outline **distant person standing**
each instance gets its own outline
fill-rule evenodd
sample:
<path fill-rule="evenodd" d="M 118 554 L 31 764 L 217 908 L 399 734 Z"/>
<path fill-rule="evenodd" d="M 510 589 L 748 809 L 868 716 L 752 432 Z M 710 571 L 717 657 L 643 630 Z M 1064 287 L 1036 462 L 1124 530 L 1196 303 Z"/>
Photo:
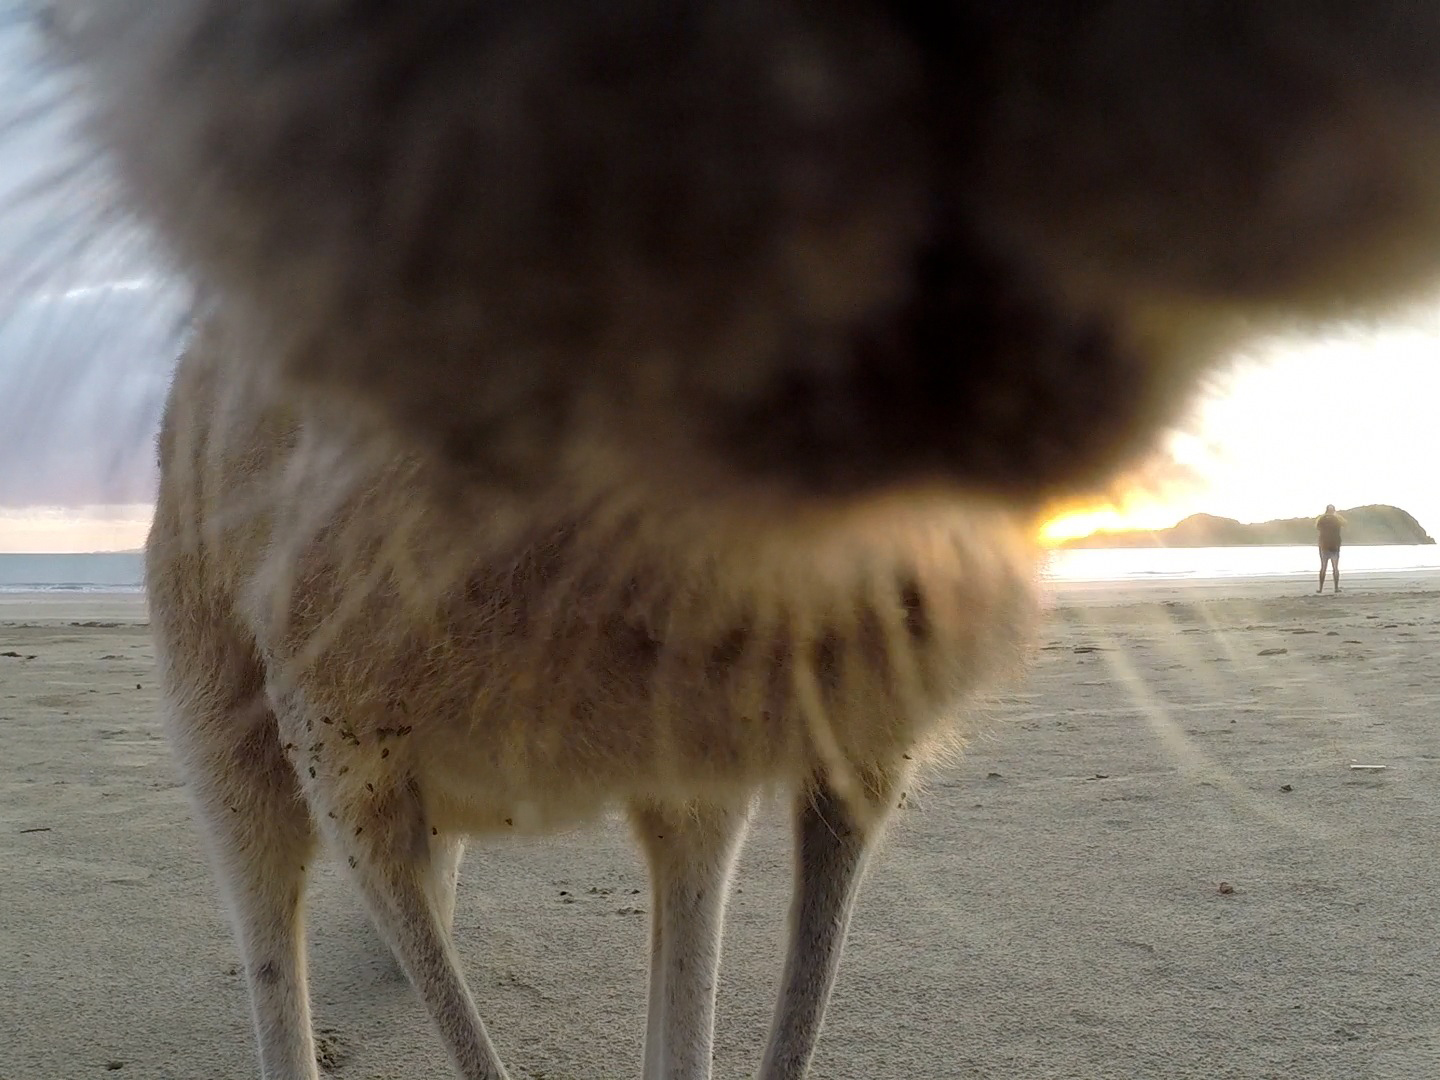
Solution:
<path fill-rule="evenodd" d="M 1342 528 L 1345 520 L 1337 513 L 1334 504 L 1326 506 L 1325 513 L 1316 520 L 1320 558 L 1319 587 L 1316 593 L 1323 593 L 1327 564 L 1333 569 L 1333 586 L 1335 594 L 1340 591 L 1338 562 L 1342 540 Z"/>

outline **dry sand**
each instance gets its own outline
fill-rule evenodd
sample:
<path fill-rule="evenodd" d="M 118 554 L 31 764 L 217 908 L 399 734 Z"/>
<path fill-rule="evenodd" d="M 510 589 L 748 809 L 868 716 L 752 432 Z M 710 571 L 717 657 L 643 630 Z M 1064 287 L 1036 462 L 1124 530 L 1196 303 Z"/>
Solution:
<path fill-rule="evenodd" d="M 1306 581 L 1063 590 L 1029 682 L 994 703 L 965 761 L 939 775 L 899 818 L 866 886 L 814 1075 L 837 1078 L 1432 1078 L 1440 1075 L 1440 580 L 1355 577 L 1341 596 L 1314 597 Z M 246 999 L 233 948 L 156 723 L 152 653 L 139 597 L 0 598 L 0 892 L 0 1080 L 255 1077 Z M 516 1079 L 607 1080 L 638 1075 L 643 1019 L 647 883 L 620 824 L 540 843 L 488 843 L 468 856 L 456 932 L 474 992 Z M 330 1075 L 346 1080 L 449 1076 L 438 1042 L 345 884 L 326 865 L 311 893 L 312 979 L 316 1018 Z M 773 806 L 760 819 L 736 883 L 720 998 L 717 1077 L 751 1076 L 768 1016 L 789 882 L 784 824 Z"/>

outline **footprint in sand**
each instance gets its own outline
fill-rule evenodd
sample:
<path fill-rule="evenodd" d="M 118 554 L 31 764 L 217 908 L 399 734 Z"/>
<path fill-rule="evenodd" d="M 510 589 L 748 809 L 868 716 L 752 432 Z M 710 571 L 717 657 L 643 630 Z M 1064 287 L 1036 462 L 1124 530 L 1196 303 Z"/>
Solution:
<path fill-rule="evenodd" d="M 343 1065 L 349 1054 L 348 1048 L 337 1030 L 330 1028 L 316 1028 L 314 1034 L 316 1062 L 326 1071 L 332 1071 Z"/>

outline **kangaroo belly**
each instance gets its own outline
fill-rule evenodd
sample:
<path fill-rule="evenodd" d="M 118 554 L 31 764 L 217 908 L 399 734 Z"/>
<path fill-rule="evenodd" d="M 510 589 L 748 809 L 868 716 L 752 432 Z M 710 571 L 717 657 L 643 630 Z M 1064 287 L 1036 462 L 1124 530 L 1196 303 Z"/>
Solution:
<path fill-rule="evenodd" d="M 280 414 L 201 353 L 183 363 L 176 389 L 202 420 L 168 426 L 162 442 L 162 489 L 151 550 L 152 600 L 176 635 L 220 619 L 252 642 L 296 767 L 379 788 L 400 780 L 416 784 L 440 821 L 471 829 L 512 828 L 526 805 L 544 806 L 549 819 L 591 816 L 599 806 L 633 798 L 689 798 L 802 782 L 821 770 L 835 775 L 927 757 L 964 735 L 966 703 L 991 680 L 1018 666 L 1035 609 L 1034 560 L 1026 532 L 1010 515 L 945 494 L 913 496 L 772 523 L 733 509 L 666 507 L 642 491 L 539 501 L 473 492 L 458 502 L 414 460 L 357 453 L 290 414 Z"/>
<path fill-rule="evenodd" d="M 292 685 L 307 717 L 344 718 L 345 754 L 363 764 L 367 756 L 415 777 L 438 819 L 471 829 L 546 827 L 626 799 L 718 797 L 766 785 L 791 786 L 822 770 L 837 773 L 929 756 L 965 733 L 965 701 L 1020 658 L 1034 609 L 1033 564 L 1020 534 L 1008 521 L 938 504 L 894 509 L 876 523 L 859 518 L 802 549 L 768 534 L 730 535 L 725 545 L 695 546 L 661 521 L 601 514 L 533 526 L 517 545 L 461 559 L 465 534 L 431 530 L 405 547 L 409 570 L 383 564 L 384 538 L 349 536 L 344 526 L 318 535 L 307 546 L 281 620 L 259 619 L 258 634 L 275 678 Z M 415 565 L 435 567 L 429 587 L 414 589 Z M 367 523 L 399 520 L 371 509 L 347 519 Z M 346 556 L 368 551 L 358 566 Z"/>

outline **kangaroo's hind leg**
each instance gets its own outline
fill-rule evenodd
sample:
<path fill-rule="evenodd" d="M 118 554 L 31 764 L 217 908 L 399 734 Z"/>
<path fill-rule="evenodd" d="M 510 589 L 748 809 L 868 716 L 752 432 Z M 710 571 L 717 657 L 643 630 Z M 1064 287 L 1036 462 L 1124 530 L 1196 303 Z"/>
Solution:
<path fill-rule="evenodd" d="M 457 900 L 459 874 L 465 848 L 464 838 L 453 834 L 441 833 L 432 836 L 430 843 L 430 858 L 427 891 L 433 904 L 441 926 L 447 935 L 453 934 L 454 917 Z M 401 981 L 408 977 L 393 949 L 384 942 L 385 956 L 390 974 Z"/>
<path fill-rule="evenodd" d="M 849 803 L 822 780 L 798 797 L 795 813 L 796 879 L 791 911 L 786 961 L 770 1035 L 759 1076 L 761 1080 L 802 1080 L 808 1071 L 838 968 L 867 852 L 887 816 L 898 775 L 876 770 L 864 777 L 865 797 L 860 806 Z"/>
<path fill-rule="evenodd" d="M 730 880 L 749 818 L 748 802 L 735 806 L 701 803 L 686 806 L 638 805 L 631 809 L 632 824 L 648 859 L 652 883 L 652 922 L 649 1009 L 645 1045 L 644 1080 L 708 1080 L 711 1074 L 715 1002 L 725 908 Z"/>
<path fill-rule="evenodd" d="M 191 641 L 172 651 L 165 665 L 166 710 L 171 746 L 187 784 L 195 818 L 201 828 L 243 958 L 264 1080 L 318 1080 L 308 998 L 302 906 L 306 869 L 315 851 L 315 833 L 293 769 L 286 756 L 248 648 Z"/>
<path fill-rule="evenodd" d="M 454 908 L 454 877 L 460 856 L 460 844 L 447 841 L 428 823 L 420 788 L 401 762 L 403 755 L 374 754 L 372 746 L 348 748 L 342 739 L 314 743 L 314 764 L 300 777 L 319 821 L 347 863 L 377 927 L 421 999 L 445 1045 L 458 1076 L 468 1080 L 506 1080 L 507 1075 L 462 976 L 446 924 Z"/>
<path fill-rule="evenodd" d="M 429 891 L 440 923 L 447 934 L 452 933 L 457 896 L 459 874 L 465 846 L 463 838 L 450 834 L 433 835 L 430 842 L 430 876 Z"/>

